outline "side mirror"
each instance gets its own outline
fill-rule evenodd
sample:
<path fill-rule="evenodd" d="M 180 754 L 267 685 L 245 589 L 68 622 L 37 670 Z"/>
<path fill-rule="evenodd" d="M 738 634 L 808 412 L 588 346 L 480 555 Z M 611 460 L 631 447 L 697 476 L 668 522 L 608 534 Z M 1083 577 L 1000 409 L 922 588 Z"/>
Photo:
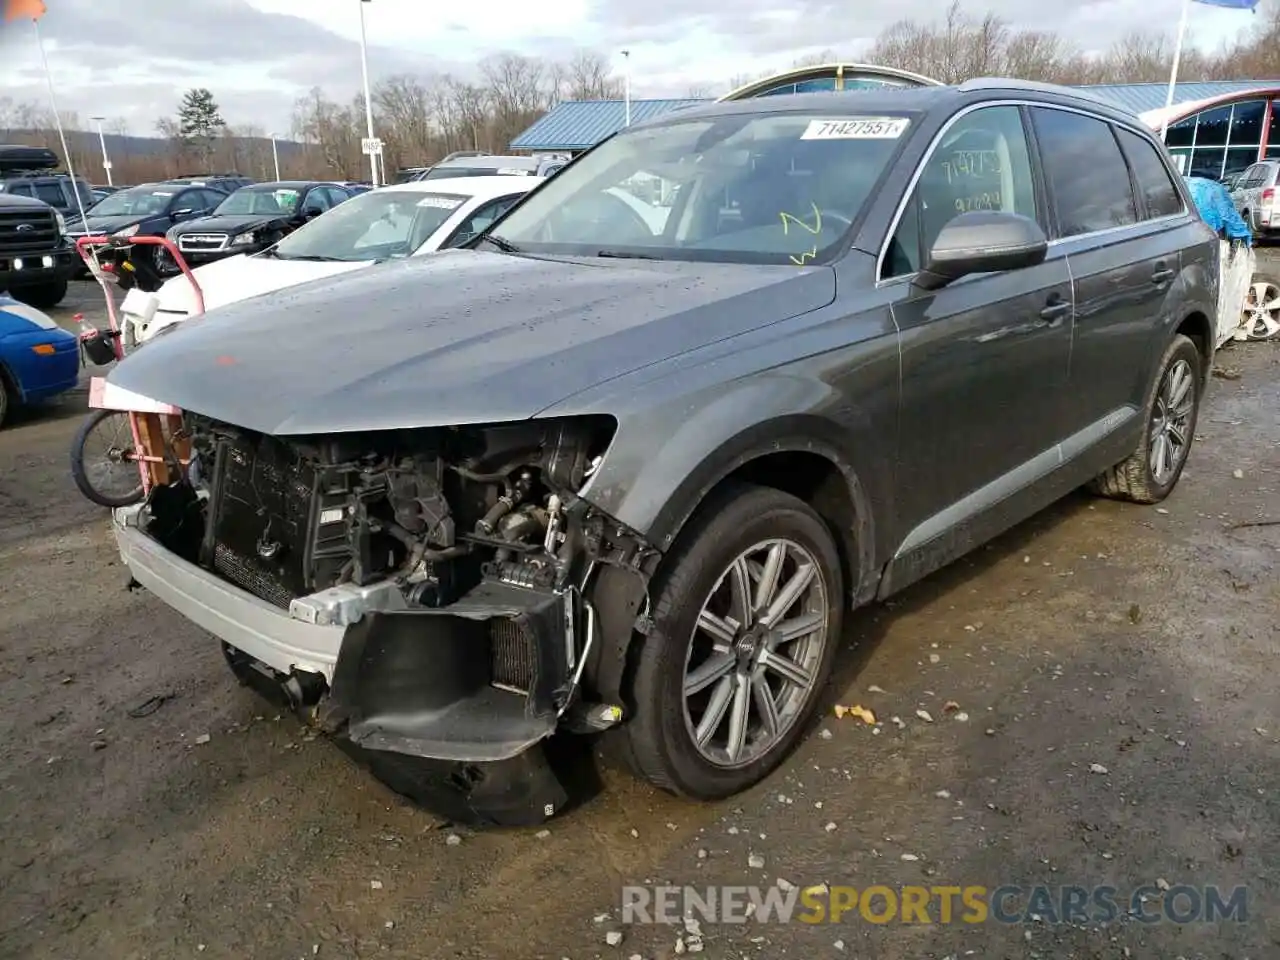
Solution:
<path fill-rule="evenodd" d="M 311 220 L 321 215 L 324 211 L 315 207 L 309 207 L 303 209 L 301 213 L 303 220 Z"/>
<path fill-rule="evenodd" d="M 993 211 L 970 211 L 956 216 L 943 227 L 927 257 L 927 261 L 915 280 L 915 285 L 924 290 L 937 290 L 964 276 L 980 273 L 1009 271 L 1037 265 L 1043 261 L 1046 255 L 1048 242 L 1044 232 L 1034 220 L 1017 214 Z"/>
<path fill-rule="evenodd" d="M 183 208 L 173 211 L 171 216 L 175 220 L 189 218 L 197 212 L 192 208 Z"/>

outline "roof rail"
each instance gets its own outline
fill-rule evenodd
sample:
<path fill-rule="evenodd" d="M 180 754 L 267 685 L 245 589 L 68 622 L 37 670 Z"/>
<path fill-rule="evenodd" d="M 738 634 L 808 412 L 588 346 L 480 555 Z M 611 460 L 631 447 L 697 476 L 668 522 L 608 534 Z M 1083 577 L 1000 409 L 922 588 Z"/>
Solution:
<path fill-rule="evenodd" d="M 1003 77 L 978 77 L 963 82 L 956 88 L 962 92 L 993 90 L 1030 90 L 1061 95 L 1107 105 L 1114 108 L 1115 104 L 1080 88 L 1044 82 Z"/>

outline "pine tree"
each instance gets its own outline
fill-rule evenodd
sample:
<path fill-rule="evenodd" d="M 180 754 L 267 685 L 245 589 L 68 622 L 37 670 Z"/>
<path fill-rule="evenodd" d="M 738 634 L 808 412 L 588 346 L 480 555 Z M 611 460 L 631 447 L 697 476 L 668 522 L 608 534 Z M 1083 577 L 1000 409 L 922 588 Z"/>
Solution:
<path fill-rule="evenodd" d="M 204 166 L 208 164 L 213 152 L 214 141 L 225 127 L 225 123 L 211 91 L 206 88 L 194 88 L 184 93 L 178 114 L 179 137 L 185 146 L 194 152 Z"/>

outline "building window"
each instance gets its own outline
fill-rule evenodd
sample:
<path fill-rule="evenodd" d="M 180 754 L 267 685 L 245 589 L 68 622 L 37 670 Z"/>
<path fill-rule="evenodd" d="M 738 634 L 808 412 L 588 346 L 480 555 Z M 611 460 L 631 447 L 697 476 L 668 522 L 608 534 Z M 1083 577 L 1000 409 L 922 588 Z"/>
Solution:
<path fill-rule="evenodd" d="M 1266 107 L 1266 100 L 1242 101 L 1233 105 L 1228 147 L 1260 146 L 1262 140 L 1262 130 Z"/>
<path fill-rule="evenodd" d="M 1195 144 L 1196 148 L 1205 147 L 1226 147 L 1229 133 L 1232 113 L 1232 106 L 1225 106 L 1204 111 L 1199 114 L 1195 137 Z"/>
<path fill-rule="evenodd" d="M 1192 147 L 1194 143 L 1197 120 L 1197 114 L 1170 125 L 1167 131 L 1166 144 L 1171 149 L 1178 147 Z"/>

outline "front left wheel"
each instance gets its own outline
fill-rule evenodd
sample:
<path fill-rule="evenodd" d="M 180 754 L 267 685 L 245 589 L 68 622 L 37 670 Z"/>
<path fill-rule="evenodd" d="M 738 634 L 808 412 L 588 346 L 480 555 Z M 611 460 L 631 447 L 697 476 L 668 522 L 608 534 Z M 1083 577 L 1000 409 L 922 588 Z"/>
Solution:
<path fill-rule="evenodd" d="M 800 499 L 773 488 L 738 485 L 707 503 L 682 534 L 655 589 L 650 633 L 641 639 L 631 691 L 636 715 L 622 729 L 629 759 L 637 773 L 669 792 L 697 799 L 717 799 L 736 794 L 763 779 L 794 750 L 817 706 L 840 638 L 844 597 L 841 560 L 832 534 L 820 516 Z"/>

